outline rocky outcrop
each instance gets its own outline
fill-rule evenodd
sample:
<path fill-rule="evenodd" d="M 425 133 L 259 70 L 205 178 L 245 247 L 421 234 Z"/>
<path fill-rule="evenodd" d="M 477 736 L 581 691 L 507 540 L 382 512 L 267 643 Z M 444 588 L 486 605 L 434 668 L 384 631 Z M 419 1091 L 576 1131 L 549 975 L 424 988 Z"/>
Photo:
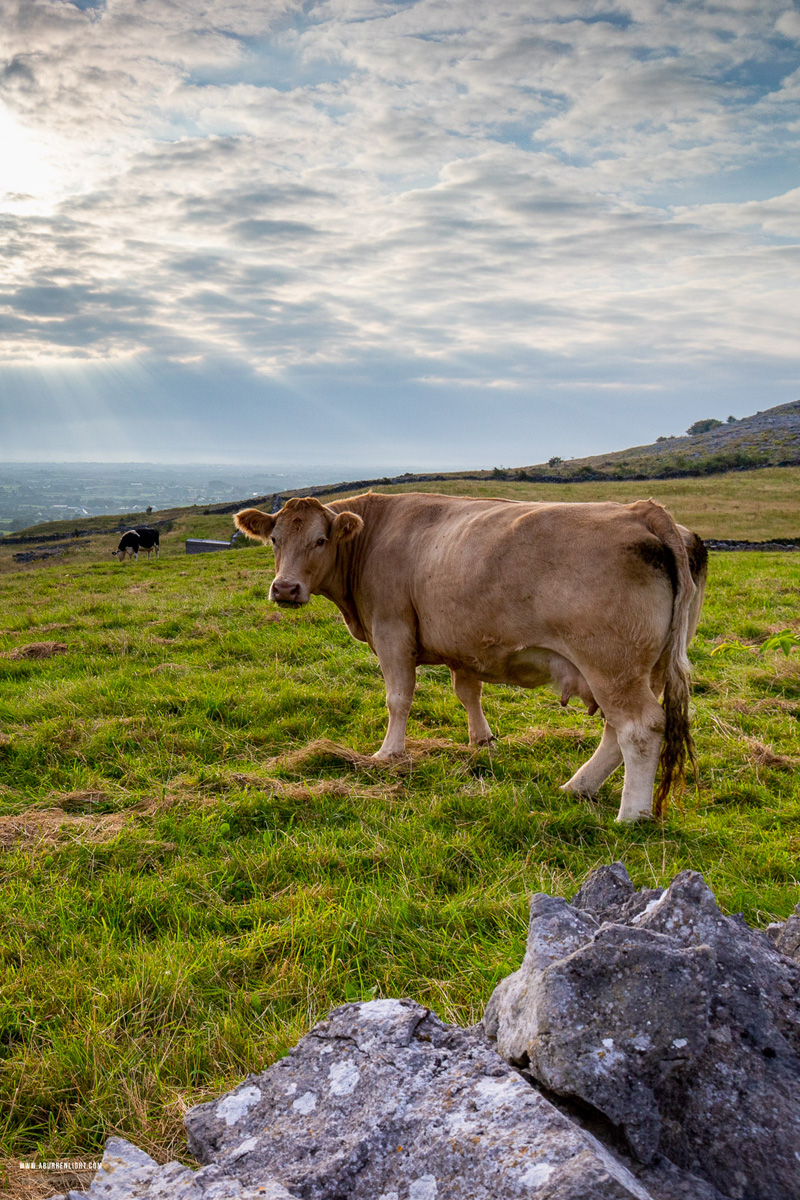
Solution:
<path fill-rule="evenodd" d="M 481 1026 L 465 1029 L 446 1024 L 413 1000 L 380 1000 L 340 1006 L 303 1038 L 289 1055 L 220 1099 L 191 1109 L 186 1118 L 189 1148 L 202 1166 L 195 1171 L 177 1162 L 161 1166 L 128 1142 L 112 1138 L 88 1196 L 116 1200 L 255 1200 L 504 1200 L 508 1197 L 554 1200 L 795 1200 L 800 1196 L 800 964 L 779 949 L 795 945 L 800 913 L 766 936 L 721 913 L 700 875 L 684 871 L 667 890 L 635 890 L 621 863 L 593 872 L 571 903 L 544 895 L 533 896 L 527 951 L 521 968 L 495 989 Z"/>
<path fill-rule="evenodd" d="M 498 985 L 485 1012 L 484 1027 L 502 1055 L 558 1095 L 587 1103 L 622 1130 L 635 1157 L 647 1164 L 662 1156 L 704 1178 L 732 1200 L 796 1200 L 800 1195 L 800 967 L 763 934 L 749 929 L 741 918 L 723 916 L 700 875 L 688 871 L 678 875 L 667 891 L 635 891 L 621 863 L 594 873 L 571 903 L 544 895 L 533 896 L 527 950 L 521 969 Z"/>
<path fill-rule="evenodd" d="M 112 1139 L 89 1194 L 115 1200 L 177 1196 L 209 1200 L 242 1200 L 261 1195 L 286 1200 L 288 1195 L 306 1200 L 442 1200 L 446 1197 L 493 1198 L 517 1196 L 543 1200 L 650 1200 L 651 1194 L 595 1138 L 566 1117 L 496 1054 L 478 1029 L 465 1030 L 446 1024 L 412 1000 L 380 1000 L 342 1006 L 317 1026 L 287 1056 L 260 1075 L 251 1076 L 223 1099 L 191 1109 L 186 1118 L 190 1149 L 205 1167 L 194 1173 L 176 1163 L 161 1167 L 127 1143 Z"/>

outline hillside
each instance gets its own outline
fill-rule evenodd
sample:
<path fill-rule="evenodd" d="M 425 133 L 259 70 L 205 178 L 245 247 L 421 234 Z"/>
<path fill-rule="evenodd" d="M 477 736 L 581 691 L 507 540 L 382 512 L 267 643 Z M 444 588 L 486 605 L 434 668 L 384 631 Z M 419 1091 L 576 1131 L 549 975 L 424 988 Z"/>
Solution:
<path fill-rule="evenodd" d="M 397 483 L 376 483 L 372 490 L 387 492 L 413 490 L 503 497 L 518 500 L 592 501 L 607 500 L 626 502 L 650 496 L 667 506 L 677 519 L 707 539 L 792 542 L 800 538 L 800 465 L 720 473 L 712 476 L 642 481 L 585 480 L 567 483 L 520 481 L 492 478 L 475 479 L 453 478 Z M 34 570 L 49 563 L 112 561 L 109 556 L 123 530 L 145 522 L 161 530 L 161 558 L 185 557 L 185 538 L 229 539 L 233 531 L 231 511 L 254 504 L 268 510 L 278 508 L 289 492 L 218 506 L 165 509 L 150 514 L 136 513 L 40 525 L 0 540 L 0 572 Z M 305 488 L 324 499 L 366 491 L 366 484 L 350 484 L 328 490 Z M 239 541 L 234 552 L 239 553 L 246 547 Z"/>
<path fill-rule="evenodd" d="M 691 436 L 658 438 L 655 443 L 610 453 L 569 460 L 559 464 L 542 464 L 516 469 L 529 476 L 564 479 L 586 478 L 635 479 L 661 479 L 771 466 L 782 466 L 800 463 L 800 400 L 778 406 Z"/>
<path fill-rule="evenodd" d="M 405 474 L 391 478 L 373 479 L 288 491 L 281 494 L 328 494 L 359 490 L 375 484 L 407 485 L 461 480 L 472 481 L 504 479 L 520 482 L 568 483 L 575 482 L 688 478 L 739 470 L 800 465 L 800 404 L 799 400 L 723 424 L 707 432 L 677 437 L 663 437 L 650 444 L 581 458 L 562 459 L 555 457 L 545 463 L 467 472 Z"/>

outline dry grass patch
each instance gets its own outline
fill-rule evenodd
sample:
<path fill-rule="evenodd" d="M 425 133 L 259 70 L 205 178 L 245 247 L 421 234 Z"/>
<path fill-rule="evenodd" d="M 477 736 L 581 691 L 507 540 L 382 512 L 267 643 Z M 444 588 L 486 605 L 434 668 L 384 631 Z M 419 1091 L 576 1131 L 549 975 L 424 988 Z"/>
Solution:
<path fill-rule="evenodd" d="M 349 747 L 322 737 L 292 751 L 286 752 L 267 761 L 264 765 L 267 770 L 294 770 L 325 759 L 333 759 L 347 764 L 358 769 L 373 771 L 396 771 L 406 769 L 414 763 L 432 754 L 443 752 L 461 754 L 472 754 L 476 752 L 470 747 L 457 744 L 447 739 L 434 738 L 426 739 L 407 739 L 406 752 L 403 756 L 389 761 L 377 759 L 373 756 L 363 754 Z"/>
<path fill-rule="evenodd" d="M 113 799 L 109 793 L 101 791 L 91 790 L 87 791 L 79 791 L 57 794 L 54 798 L 58 807 L 67 812 L 88 808 L 103 803 L 107 803 Z"/>
<path fill-rule="evenodd" d="M 800 709 L 800 700 L 788 700 L 776 697 L 757 700 L 748 700 L 737 698 L 731 702 L 730 707 L 736 711 L 748 715 L 755 715 L 763 712 L 767 713 L 776 711 L 793 713 Z"/>
<path fill-rule="evenodd" d="M 53 641 L 31 643 L 5 652 L 1 656 L 10 659 L 44 659 L 67 653 L 69 648 L 67 644 Z"/>
<path fill-rule="evenodd" d="M 350 778 L 342 777 L 310 783 L 291 784 L 267 777 L 244 774 L 235 774 L 230 777 L 232 781 L 247 787 L 251 786 L 274 795 L 279 798 L 299 801 L 319 797 L 329 796 L 356 799 L 382 800 L 395 798 L 402 792 L 402 784 L 354 786 Z"/>
<path fill-rule="evenodd" d="M 0 1163 L 0 1195 L 5 1200 L 45 1200 L 57 1194 L 67 1194 L 72 1190 L 82 1192 L 88 1189 L 95 1174 L 94 1170 L 83 1172 L 52 1172 L 44 1170 L 33 1171 L 20 1169 L 18 1160 L 6 1160 Z"/>
<path fill-rule="evenodd" d="M 20 845 L 31 846 L 74 840 L 86 841 L 96 844 L 109 841 L 117 836 L 130 819 L 130 813 L 86 814 L 72 814 L 57 806 L 49 809 L 32 809 L 23 814 L 0 816 L 0 848 L 9 849 Z"/>
<path fill-rule="evenodd" d="M 509 744 L 526 746 L 555 738 L 582 743 L 596 736 L 600 731 L 600 726 L 596 729 L 581 729 L 572 727 L 560 728 L 555 725 L 543 728 L 532 728 L 524 734 L 512 738 L 504 739 Z"/>
<path fill-rule="evenodd" d="M 781 768 L 793 768 L 800 765 L 800 757 L 783 755 L 774 751 L 772 747 L 752 737 L 744 737 L 743 741 L 747 747 L 747 756 L 754 765 Z"/>

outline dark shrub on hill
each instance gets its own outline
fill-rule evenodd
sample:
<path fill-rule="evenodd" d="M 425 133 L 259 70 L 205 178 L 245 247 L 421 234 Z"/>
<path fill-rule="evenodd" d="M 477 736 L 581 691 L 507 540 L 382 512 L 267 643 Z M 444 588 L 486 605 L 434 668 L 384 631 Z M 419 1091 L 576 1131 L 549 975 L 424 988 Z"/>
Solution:
<path fill-rule="evenodd" d="M 708 432 L 713 429 L 722 427 L 724 422 L 711 418 L 696 421 L 685 431 L 690 435 L 695 435 Z"/>

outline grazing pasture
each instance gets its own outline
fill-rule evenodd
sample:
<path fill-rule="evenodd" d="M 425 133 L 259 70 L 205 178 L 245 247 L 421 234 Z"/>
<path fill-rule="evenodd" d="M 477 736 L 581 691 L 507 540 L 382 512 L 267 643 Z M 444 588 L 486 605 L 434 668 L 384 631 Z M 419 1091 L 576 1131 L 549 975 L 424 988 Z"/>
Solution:
<path fill-rule="evenodd" d="M 182 1155 L 184 1110 L 272 1062 L 333 1004 L 374 995 L 410 995 L 460 1023 L 477 1020 L 496 981 L 519 965 L 525 945 L 528 896 L 537 889 L 569 895 L 592 867 L 621 857 L 637 886 L 663 884 L 685 866 L 703 871 L 723 907 L 761 925 L 786 916 L 800 899 L 800 655 L 740 650 L 711 656 L 716 643 L 733 640 L 756 647 L 778 629 L 800 630 L 800 554 L 713 554 L 701 629 L 691 648 L 699 780 L 662 824 L 615 825 L 621 779 L 616 773 L 593 804 L 557 790 L 598 742 L 601 721 L 574 704 L 564 711 L 552 692 L 486 687 L 487 717 L 501 739 L 491 751 L 466 747 L 466 715 L 452 693 L 446 668 L 422 668 L 410 720 L 410 761 L 385 767 L 369 761 L 385 730 L 384 689 L 376 661 L 321 597 L 295 612 L 268 604 L 271 554 L 254 545 L 216 555 L 182 556 L 182 536 L 228 536 L 230 518 L 200 517 L 162 538 L 162 559 L 120 566 L 99 549 L 3 575 L 0 639 L 0 1122 L 10 1190 L 33 1197 L 47 1181 L 14 1176 L 11 1161 L 32 1157 L 62 1160 L 97 1155 L 111 1132 L 130 1137 L 161 1160 Z M 665 500 L 663 485 L 637 488 Z M 717 536 L 749 536 L 725 524 Z"/>

